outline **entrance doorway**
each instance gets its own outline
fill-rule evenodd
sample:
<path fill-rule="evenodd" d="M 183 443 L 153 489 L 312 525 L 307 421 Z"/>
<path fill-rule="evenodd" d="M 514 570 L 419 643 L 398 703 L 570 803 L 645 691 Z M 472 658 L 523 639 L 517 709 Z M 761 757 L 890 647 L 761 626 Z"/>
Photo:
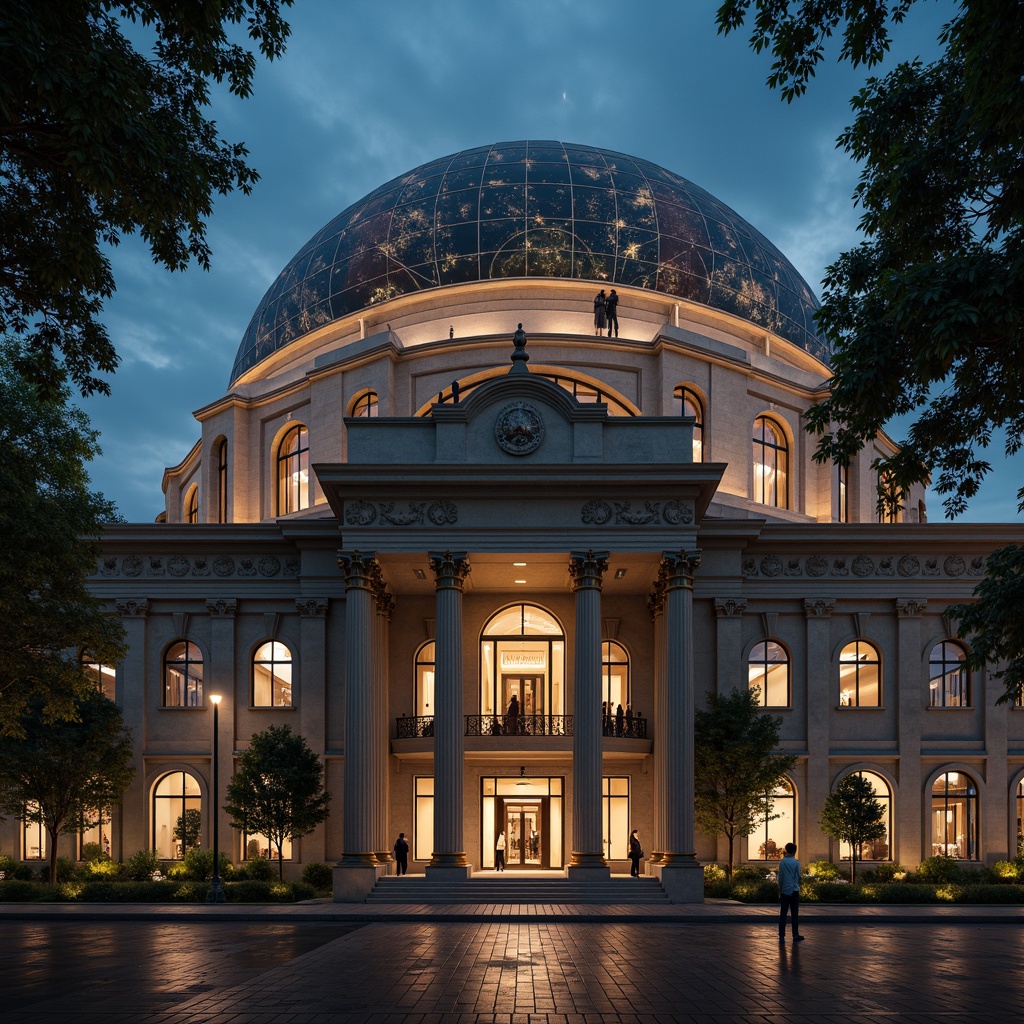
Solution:
<path fill-rule="evenodd" d="M 502 675 L 503 709 L 506 713 L 511 703 L 513 696 L 517 698 L 519 714 L 526 716 L 530 716 L 543 713 L 543 689 L 544 677 L 540 675 Z"/>
<path fill-rule="evenodd" d="M 503 801 L 503 818 L 505 823 L 506 843 L 505 863 L 507 867 L 522 868 L 540 868 L 545 866 L 545 844 L 542 839 L 545 828 L 546 809 L 547 799 L 541 799 L 528 802 L 519 802 Z"/>

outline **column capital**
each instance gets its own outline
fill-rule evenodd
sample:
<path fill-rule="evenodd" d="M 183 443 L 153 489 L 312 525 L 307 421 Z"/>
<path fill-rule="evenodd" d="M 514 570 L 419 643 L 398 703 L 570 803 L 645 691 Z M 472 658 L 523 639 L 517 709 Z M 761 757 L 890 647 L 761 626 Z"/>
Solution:
<path fill-rule="evenodd" d="M 119 615 L 124 618 L 144 618 L 149 615 L 150 607 L 149 601 L 145 599 L 130 598 L 116 601 L 116 607 Z"/>
<path fill-rule="evenodd" d="M 430 567 L 435 576 L 435 586 L 437 590 L 450 589 L 462 591 L 465 578 L 469 575 L 471 568 L 468 558 L 468 553 L 464 551 L 458 552 L 446 551 L 442 553 L 434 552 L 428 552 L 428 558 Z"/>
<path fill-rule="evenodd" d="M 380 562 L 374 562 L 371 572 L 371 583 L 377 614 L 389 620 L 395 605 L 395 597 L 388 592 Z"/>
<path fill-rule="evenodd" d="M 697 551 L 682 551 L 663 551 L 660 567 L 660 576 L 665 579 L 667 590 L 684 588 L 692 590 L 694 575 L 701 562 L 701 553 Z"/>
<path fill-rule="evenodd" d="M 603 573 L 607 571 L 609 552 L 605 551 L 596 552 L 589 550 L 585 552 L 577 551 L 570 552 L 569 570 L 572 581 L 572 588 L 573 592 L 583 588 L 590 588 L 601 589 Z"/>
<path fill-rule="evenodd" d="M 820 598 L 816 599 L 806 599 L 804 603 L 805 617 L 809 619 L 816 618 L 827 618 L 831 616 L 835 608 L 836 603 L 835 599 L 829 599 Z"/>
<path fill-rule="evenodd" d="M 376 552 L 362 552 L 358 550 L 343 550 L 339 554 L 339 567 L 345 572 L 346 590 L 371 590 L 373 570 L 376 563 Z"/>
<path fill-rule="evenodd" d="M 233 599 L 215 598 L 217 599 L 207 599 L 206 605 L 210 616 L 214 618 L 234 618 L 237 608 L 237 601 Z"/>
<path fill-rule="evenodd" d="M 717 618 L 740 618 L 744 614 L 747 604 L 746 599 L 740 598 L 714 598 L 714 609 Z"/>

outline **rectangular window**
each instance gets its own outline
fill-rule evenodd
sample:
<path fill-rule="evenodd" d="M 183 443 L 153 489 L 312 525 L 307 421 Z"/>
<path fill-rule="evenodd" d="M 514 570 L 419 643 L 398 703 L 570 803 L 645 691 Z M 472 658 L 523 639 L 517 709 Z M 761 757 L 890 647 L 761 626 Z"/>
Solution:
<path fill-rule="evenodd" d="M 603 832 L 606 860 L 628 860 L 629 838 L 632 827 L 630 823 L 629 777 L 614 777 L 604 776 L 602 780 L 603 794 L 602 800 Z"/>
<path fill-rule="evenodd" d="M 414 859 L 418 861 L 430 861 L 433 851 L 434 797 L 434 777 L 416 777 L 414 781 L 415 821 L 412 846 Z"/>
<path fill-rule="evenodd" d="M 38 804 L 33 802 L 26 805 L 23 823 L 23 860 L 45 860 L 48 856 L 46 839 L 47 833 L 42 823 L 28 820 L 30 815 L 37 813 L 39 809 Z"/>
<path fill-rule="evenodd" d="M 261 857 L 275 862 L 278 858 L 278 851 L 276 845 L 272 844 L 267 836 L 259 833 L 245 833 L 243 845 L 243 859 L 249 860 Z M 292 841 L 286 838 L 282 845 L 283 859 L 287 861 L 293 859 Z"/>

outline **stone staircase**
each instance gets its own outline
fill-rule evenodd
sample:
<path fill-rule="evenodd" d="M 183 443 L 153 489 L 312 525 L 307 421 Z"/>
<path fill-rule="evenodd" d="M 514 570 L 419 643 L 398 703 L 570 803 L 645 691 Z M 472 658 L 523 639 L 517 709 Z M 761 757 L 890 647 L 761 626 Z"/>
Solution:
<path fill-rule="evenodd" d="M 563 877 L 495 876 L 479 876 L 456 882 L 438 882 L 419 875 L 381 877 L 365 902 L 376 904 L 502 904 L 507 905 L 566 904 L 604 904 L 608 905 L 671 904 L 669 899 L 657 878 L 620 876 L 598 881 L 575 880 Z"/>

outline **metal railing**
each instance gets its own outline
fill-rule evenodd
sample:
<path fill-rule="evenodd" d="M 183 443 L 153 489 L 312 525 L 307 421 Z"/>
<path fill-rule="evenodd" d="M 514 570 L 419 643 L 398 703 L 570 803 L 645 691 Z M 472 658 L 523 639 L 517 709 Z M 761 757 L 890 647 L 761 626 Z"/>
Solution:
<path fill-rule="evenodd" d="M 465 715 L 465 736 L 477 737 L 498 736 L 573 736 L 573 715 Z M 434 737 L 434 716 L 402 716 L 396 720 L 396 738 L 401 739 Z M 616 720 L 606 721 L 603 730 L 604 735 L 620 738 L 646 739 L 648 735 L 647 718 L 634 717 L 623 721 L 621 730 L 616 727 Z"/>

